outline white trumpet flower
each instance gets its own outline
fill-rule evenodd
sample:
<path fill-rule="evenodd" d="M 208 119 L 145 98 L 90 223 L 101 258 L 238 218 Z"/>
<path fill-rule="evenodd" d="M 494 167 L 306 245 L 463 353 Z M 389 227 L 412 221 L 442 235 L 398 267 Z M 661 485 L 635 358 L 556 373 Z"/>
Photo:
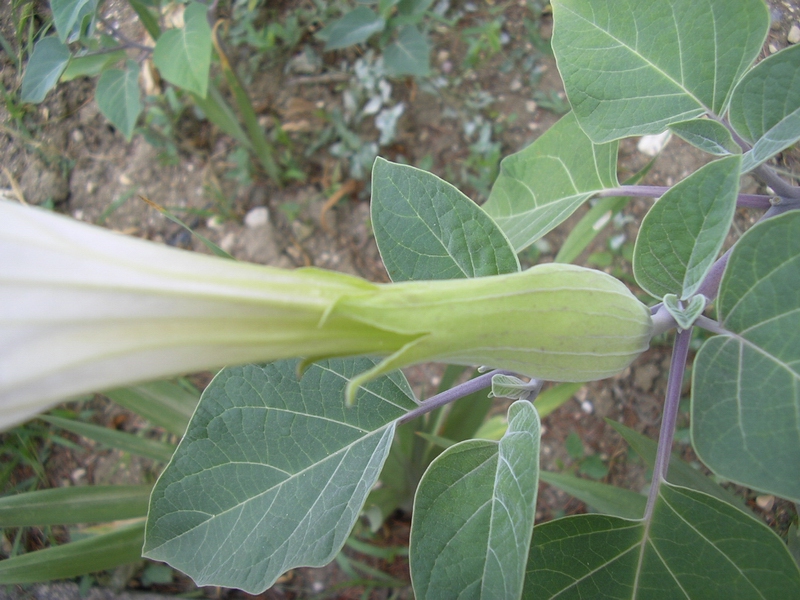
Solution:
<path fill-rule="evenodd" d="M 601 272 L 568 265 L 541 265 L 520 273 L 455 281 L 420 281 L 378 285 L 352 276 L 315 269 L 285 270 L 231 261 L 176 249 L 117 234 L 39 209 L 0 201 L 0 429 L 20 423 L 58 402 L 76 395 L 210 368 L 302 356 L 307 362 L 335 356 L 374 355 L 386 357 L 380 364 L 350 381 L 346 399 L 353 401 L 358 386 L 386 372 L 418 362 L 439 361 L 465 365 L 484 364 L 545 380 L 576 381 L 604 378 L 622 370 L 648 346 L 652 328 L 650 313 L 620 282 Z"/>

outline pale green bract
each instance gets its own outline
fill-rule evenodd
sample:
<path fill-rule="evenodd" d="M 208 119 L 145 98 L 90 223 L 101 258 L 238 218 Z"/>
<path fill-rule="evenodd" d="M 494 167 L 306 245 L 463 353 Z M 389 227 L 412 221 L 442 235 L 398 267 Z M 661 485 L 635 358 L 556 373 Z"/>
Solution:
<path fill-rule="evenodd" d="M 0 428 L 19 423 L 63 399 L 85 393 L 210 368 L 304 356 L 306 364 L 324 358 L 360 355 L 387 356 L 384 361 L 353 379 L 346 392 L 351 399 L 359 386 L 386 372 L 418 362 L 439 361 L 468 365 L 483 364 L 546 380 L 575 381 L 604 378 L 623 369 L 648 346 L 652 327 L 650 312 L 620 282 L 602 272 L 566 265 L 541 265 L 521 273 L 456 281 L 424 281 L 377 285 L 353 276 L 316 269 L 286 270 L 236 262 L 179 250 L 120 235 L 42 210 L 0 201 L 0 328 Z"/>

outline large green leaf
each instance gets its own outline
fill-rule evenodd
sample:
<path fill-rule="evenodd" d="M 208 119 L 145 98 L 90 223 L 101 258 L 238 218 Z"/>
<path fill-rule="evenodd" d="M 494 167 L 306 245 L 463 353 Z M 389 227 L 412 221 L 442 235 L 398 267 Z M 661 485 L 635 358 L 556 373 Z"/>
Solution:
<path fill-rule="evenodd" d="M 148 485 L 112 485 L 102 486 L 88 485 L 86 486 L 54 488 L 13 495 L 0 498 L 0 527 L 10 527 L 56 525 L 103 522 L 135 518 L 146 516 L 148 503 L 152 486 Z"/>
<path fill-rule="evenodd" d="M 469 440 L 450 447 L 432 463 L 421 480 L 415 499 L 410 546 L 410 567 L 416 597 L 422 599 L 459 598 L 518 598 L 522 589 L 526 561 L 533 526 L 538 478 L 540 426 L 538 416 L 532 404 L 522 399 L 510 406 L 508 430 L 499 442 Z"/>
<path fill-rule="evenodd" d="M 223 369 L 206 389 L 185 436 L 153 490 L 144 548 L 145 557 L 166 562 L 191 576 L 197 584 L 236 587 L 257 595 L 272 585 L 283 572 L 298 566 L 322 566 L 334 558 L 345 542 L 391 447 L 395 420 L 417 405 L 405 378 L 398 372 L 376 380 L 359 390 L 355 407 L 344 406 L 344 387 L 352 377 L 377 364 L 369 359 L 337 359 L 311 365 L 299 380 L 297 360 Z"/>
<path fill-rule="evenodd" d="M 56 36 L 47 36 L 36 42 L 33 52 L 26 67 L 21 86 L 20 97 L 23 102 L 39 103 L 43 101 L 48 91 L 55 86 L 70 60 L 70 51 Z"/>
<path fill-rule="evenodd" d="M 87 17 L 94 15 L 97 5 L 97 0 L 50 0 L 50 5 L 56 30 L 61 41 L 65 43 L 74 39 L 80 34 L 81 25 Z"/>
<path fill-rule="evenodd" d="M 730 108 L 731 123 L 739 135 L 755 145 L 743 158 L 742 172 L 748 171 L 762 163 L 778 152 L 790 146 L 800 139 L 800 46 L 791 46 L 759 62 L 742 80 L 734 91 Z"/>
<path fill-rule="evenodd" d="M 769 14 L 762 0 L 553 0 L 554 31 L 552 44 L 568 97 L 582 127 L 594 142 L 600 143 L 628 136 L 659 133 L 672 123 L 686 120 L 708 112 L 721 116 L 725 112 L 733 88 L 761 50 L 769 25 Z"/>
<path fill-rule="evenodd" d="M 103 72 L 97 83 L 96 100 L 101 113 L 116 127 L 122 132 L 126 139 L 130 141 L 138 117 L 142 110 L 138 81 L 139 75 L 139 66 L 134 60 L 127 60 L 124 69 L 110 69 Z"/>
<path fill-rule="evenodd" d="M 716 259 L 732 222 L 739 186 L 740 155 L 732 155 L 707 164 L 673 187 L 660 198 L 643 219 L 634 249 L 633 270 L 638 284 L 657 299 L 667 294 L 674 294 L 685 301 L 694 294 Z"/>
<path fill-rule="evenodd" d="M 416 168 L 389 162 L 378 157 L 373 166 L 371 213 L 376 240 L 385 266 L 393 281 L 468 278 L 515 272 L 519 270 L 518 260 L 505 235 L 484 211 L 456 188 L 432 174 Z"/>
<path fill-rule="evenodd" d="M 143 521 L 106 533 L 96 535 L 89 538 L 21 555 L 0 561 L 0 584 L 12 584 L 42 582 L 57 579 L 70 578 L 93 572 L 101 571 L 139 560 L 141 556 L 141 550 L 145 525 Z"/>
<path fill-rule="evenodd" d="M 800 334 L 800 212 L 793 211 L 756 225 L 741 238 L 732 252 L 722 281 L 717 305 L 720 324 L 730 333 L 708 339 L 697 356 L 693 373 L 692 398 L 692 439 L 697 454 L 715 473 L 743 485 L 800 501 Z"/>
<path fill-rule="evenodd" d="M 704 600 L 766 598 L 778 600 L 800 597 L 800 572 L 781 539 L 760 521 L 714 498 L 692 490 L 662 484 L 652 517 L 649 521 L 635 521 L 601 515 L 580 515 L 549 522 L 536 527 L 529 556 L 524 598 L 694 598 Z"/>
<path fill-rule="evenodd" d="M 197 2 L 192 2 L 186 8 L 184 14 L 184 27 L 180 29 L 173 29 L 163 32 L 157 41 L 153 53 L 153 61 L 163 77 L 173 84 L 205 98 L 208 85 L 212 43 L 211 38 L 211 29 L 207 20 L 207 7 Z"/>
<path fill-rule="evenodd" d="M 505 232 L 517 252 L 524 249 L 569 217 L 582 203 L 598 191 L 619 185 L 616 174 L 617 142 L 600 145 L 593 144 L 580 128 L 573 113 L 568 113 L 538 139 L 522 151 L 507 157 L 501 162 L 500 173 L 483 208 Z"/>
<path fill-rule="evenodd" d="M 364 42 L 376 33 L 383 31 L 385 24 L 385 20 L 370 9 L 365 6 L 359 6 L 323 30 L 318 35 L 326 40 L 325 50 L 327 51 L 339 49 Z"/>
<path fill-rule="evenodd" d="M 386 47 L 383 52 L 384 64 L 387 74 L 394 76 L 409 75 L 421 77 L 428 76 L 430 69 L 429 61 L 430 51 L 430 44 L 426 35 L 422 33 L 413 25 L 406 25 L 399 31 L 397 39 Z"/>

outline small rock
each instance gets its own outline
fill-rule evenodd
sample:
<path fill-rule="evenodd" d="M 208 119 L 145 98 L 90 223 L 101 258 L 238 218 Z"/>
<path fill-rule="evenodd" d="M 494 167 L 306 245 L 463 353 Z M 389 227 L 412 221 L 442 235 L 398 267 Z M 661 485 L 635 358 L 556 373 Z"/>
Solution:
<path fill-rule="evenodd" d="M 518 79 L 513 79 L 509 87 L 510 91 L 517 91 L 521 89 L 522 87 L 522 82 Z"/>
<path fill-rule="evenodd" d="M 795 44 L 800 42 L 800 28 L 796 24 L 791 27 L 789 32 L 787 36 L 787 41 L 791 44 Z"/>
<path fill-rule="evenodd" d="M 526 101 L 525 106 L 527 112 L 532 113 L 536 112 L 538 105 L 535 101 L 531 100 L 527 100 L 529 101 Z"/>
<path fill-rule="evenodd" d="M 775 497 L 772 495 L 760 495 L 756 497 L 756 503 L 762 510 L 769 511 L 773 508 L 775 501 Z"/>
<path fill-rule="evenodd" d="M 256 228 L 268 224 L 269 220 L 269 213 L 267 207 L 259 206 L 261 207 L 256 207 L 250 210 L 245 217 L 244 222 L 248 228 Z"/>

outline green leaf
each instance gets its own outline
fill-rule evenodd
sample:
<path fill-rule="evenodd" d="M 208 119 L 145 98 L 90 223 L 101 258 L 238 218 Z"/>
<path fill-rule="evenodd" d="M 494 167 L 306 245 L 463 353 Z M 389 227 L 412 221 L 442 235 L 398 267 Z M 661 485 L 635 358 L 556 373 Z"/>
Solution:
<path fill-rule="evenodd" d="M 633 271 L 638 284 L 647 292 L 659 299 L 668 294 L 674 294 L 685 300 L 694 295 L 717 256 L 731 225 L 739 189 L 739 168 L 742 156 L 736 155 L 720 159 L 706 165 L 673 187 L 660 198 L 643 219 L 634 250 Z"/>
<path fill-rule="evenodd" d="M 130 140 L 138 117 L 142 110 L 138 81 L 139 75 L 139 66 L 134 60 L 126 60 L 126 69 L 110 69 L 103 72 L 98 80 L 95 99 L 102 114 L 118 129 L 122 132 L 128 142 Z"/>
<path fill-rule="evenodd" d="M 670 314 L 675 320 L 680 329 L 688 329 L 702 313 L 706 307 L 707 299 L 701 295 L 692 296 L 687 306 L 682 306 L 677 296 L 673 294 L 666 294 L 663 299 L 664 306 Z"/>
<path fill-rule="evenodd" d="M 432 4 L 434 0 L 401 0 L 397 5 L 398 11 L 400 14 L 414 16 L 422 15 Z"/>
<path fill-rule="evenodd" d="M 196 94 L 191 93 L 192 99 L 208 120 L 218 127 L 224 132 L 250 151 L 254 151 L 253 145 L 240 123 L 238 118 L 232 108 L 225 100 L 217 87 L 213 84 L 208 87 L 207 96 L 203 98 Z"/>
<path fill-rule="evenodd" d="M 133 434 L 74 420 L 51 416 L 40 416 L 39 418 L 53 425 L 67 430 L 107 446 L 164 463 L 169 462 L 175 450 L 175 446 L 154 440 L 139 437 Z"/>
<path fill-rule="evenodd" d="M 517 252 L 527 247 L 566 219 L 586 200 L 598 191 L 618 185 L 616 172 L 617 142 L 596 146 L 586 136 L 578 125 L 573 113 L 568 113 L 533 143 L 518 153 L 508 156 L 501 162 L 499 175 L 483 208 L 505 232 Z"/>
<path fill-rule="evenodd" d="M 694 468 L 673 452 L 671 455 L 667 478 L 670 483 L 705 493 L 749 513 L 750 512 L 742 497 L 736 495 L 722 487 L 705 474 Z M 650 468 L 654 468 L 657 451 L 657 442 L 621 424 L 610 419 L 606 419 L 607 423 L 619 433 L 636 453 Z"/>
<path fill-rule="evenodd" d="M 160 36 L 161 32 L 157 17 L 150 11 L 146 3 L 141 0 L 128 0 L 131 7 L 136 13 L 140 21 L 152 38 L 156 41 Z"/>
<path fill-rule="evenodd" d="M 426 35 L 422 33 L 413 25 L 406 25 L 399 30 L 397 40 L 388 45 L 383 51 L 384 65 L 388 75 L 395 76 L 410 75 L 420 77 L 428 76 L 430 69 L 430 44 Z"/>
<path fill-rule="evenodd" d="M 751 488 L 800 501 L 800 343 L 800 240 L 800 212 L 793 211 L 757 224 L 740 239 L 732 251 L 721 283 L 717 305 L 720 325 L 730 333 L 708 339 L 697 356 L 693 372 L 691 425 L 693 445 L 700 459 L 718 475 Z"/>
<path fill-rule="evenodd" d="M 730 109 L 730 120 L 737 133 L 755 145 L 743 158 L 742 172 L 749 171 L 800 139 L 800 46 L 790 46 L 760 62 L 744 77 L 734 91 Z"/>
<path fill-rule="evenodd" d="M 722 156 L 730 154 L 741 154 L 741 149 L 734 140 L 730 132 L 722 123 L 709 119 L 694 119 L 671 124 L 669 129 L 684 140 L 698 148 L 711 154 Z"/>
<path fill-rule="evenodd" d="M 141 521 L 118 529 L 109 533 L 100 534 L 90 538 L 6 559 L 0 562 L 0 584 L 32 583 L 68 578 L 113 568 L 123 564 L 138 561 L 141 557 L 141 548 L 143 540 L 145 523 Z"/>
<path fill-rule="evenodd" d="M 554 29 L 552 45 L 570 102 L 584 131 L 597 144 L 628 136 L 660 133 L 671 124 L 693 118 L 708 112 L 721 116 L 727 108 L 732 89 L 760 52 L 769 26 L 769 14 L 763 0 L 738 0 L 733 11 L 730 0 L 649 0 L 645 1 L 593 0 L 553 0 Z"/>
<path fill-rule="evenodd" d="M 502 374 L 497 374 L 492 377 L 491 384 L 491 397 L 503 397 L 516 400 L 523 399 L 533 401 L 541 388 L 543 382 L 535 380 L 526 381 L 514 376 Z"/>
<path fill-rule="evenodd" d="M 179 436 L 183 435 L 199 400 L 199 395 L 188 391 L 176 383 L 165 381 L 160 381 L 108 391 L 103 394 L 116 403 L 139 415 L 154 425 L 160 426 Z"/>
<path fill-rule="evenodd" d="M 359 391 L 355 406 L 347 408 L 343 400 L 345 386 L 352 377 L 377 363 L 367 359 L 345 359 L 313 363 L 298 381 L 298 361 L 281 361 L 262 366 L 253 365 L 223 369 L 205 391 L 188 430 L 173 459 L 156 484 L 151 500 L 144 553 L 149 558 L 169 563 L 192 577 L 198 585 L 237 587 L 255 595 L 264 591 L 285 571 L 298 566 L 322 566 L 332 560 L 341 549 L 388 454 L 394 432 L 394 420 L 416 406 L 405 378 L 398 372 L 373 381 Z"/>
<path fill-rule="evenodd" d="M 104 522 L 142 517 L 146 516 L 152 485 L 113 485 L 101 486 L 86 486 L 55 488 L 7 496 L 0 498 L 0 527 L 38 526 Z"/>
<path fill-rule="evenodd" d="M 556 487 L 582 501 L 596 511 L 601 513 L 628 519 L 640 519 L 644 513 L 647 500 L 646 496 L 635 492 L 614 486 L 576 477 L 572 475 L 542 471 L 539 479 L 550 485 Z"/>
<path fill-rule="evenodd" d="M 525 566 L 533 528 L 538 477 L 540 426 L 538 416 L 532 404 L 523 400 L 510 406 L 508 430 L 499 442 L 473 440 L 462 442 L 449 448 L 433 462 L 421 480 L 415 499 L 410 544 L 410 565 L 415 595 L 419 599 L 462 598 L 518 598 L 522 589 Z"/>
<path fill-rule="evenodd" d="M 35 44 L 33 52 L 26 66 L 21 86 L 20 98 L 24 102 L 39 103 L 43 101 L 48 91 L 54 87 L 68 64 L 70 57 L 69 49 L 55 36 L 49 36 L 41 39 Z"/>
<path fill-rule="evenodd" d="M 205 98 L 208 85 L 212 43 L 211 38 L 211 29 L 207 20 L 207 7 L 197 2 L 192 2 L 186 8 L 184 14 L 184 29 L 173 29 L 163 32 L 157 41 L 153 53 L 153 61 L 163 77 L 173 84 Z"/>
<path fill-rule="evenodd" d="M 81 26 L 86 18 L 94 15 L 97 7 L 97 0 L 51 0 L 50 5 L 56 30 L 59 38 L 62 43 L 69 41 L 73 41 L 80 33 Z"/>
<path fill-rule="evenodd" d="M 79 77 L 94 77 L 110 66 L 117 63 L 126 58 L 125 50 L 119 50 L 114 52 L 109 52 L 84 56 L 72 57 L 60 78 L 60 82 L 65 82 L 70 81 Z"/>
<path fill-rule="evenodd" d="M 371 215 L 377 244 L 387 270 L 393 281 L 467 278 L 519 272 L 518 259 L 504 234 L 483 210 L 453 186 L 430 173 L 413 167 L 389 162 L 378 157 L 373 165 Z"/>
<path fill-rule="evenodd" d="M 800 598 L 800 572 L 780 538 L 760 521 L 716 499 L 695 491 L 663 484 L 650 521 L 633 521 L 610 516 L 580 515 L 549 522 L 536 527 L 528 562 L 524 598 L 671 598 L 696 598 L 704 600 L 742 598 Z"/>
<path fill-rule="evenodd" d="M 325 51 L 329 51 L 343 48 L 364 42 L 376 33 L 383 31 L 385 24 L 385 20 L 370 9 L 364 6 L 360 6 L 346 14 L 341 18 L 320 32 L 326 39 Z"/>

